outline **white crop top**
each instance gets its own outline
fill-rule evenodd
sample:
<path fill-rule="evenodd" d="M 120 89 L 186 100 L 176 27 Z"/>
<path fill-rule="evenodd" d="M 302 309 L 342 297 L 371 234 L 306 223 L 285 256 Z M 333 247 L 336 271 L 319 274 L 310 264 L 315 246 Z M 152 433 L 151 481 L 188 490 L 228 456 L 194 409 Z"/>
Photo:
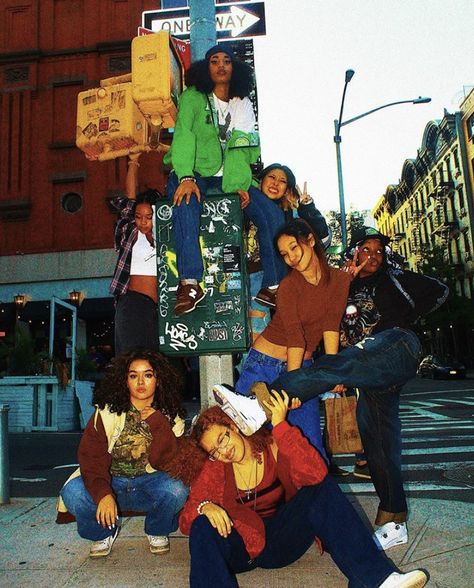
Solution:
<path fill-rule="evenodd" d="M 156 248 L 151 245 L 145 235 L 139 231 L 136 241 L 132 248 L 130 275 L 135 275 L 156 276 L 157 274 L 156 259 Z"/>

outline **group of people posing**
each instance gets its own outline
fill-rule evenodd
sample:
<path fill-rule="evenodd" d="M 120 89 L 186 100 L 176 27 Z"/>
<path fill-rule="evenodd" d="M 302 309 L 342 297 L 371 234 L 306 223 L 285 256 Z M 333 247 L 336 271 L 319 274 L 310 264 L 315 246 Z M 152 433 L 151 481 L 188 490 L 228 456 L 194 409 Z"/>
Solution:
<path fill-rule="evenodd" d="M 228 50 L 217 45 L 187 71 L 187 90 L 182 94 L 172 146 L 165 159 L 173 168 L 166 188 L 172 201 L 179 283 L 174 311 L 177 316 L 192 312 L 206 293 L 200 286 L 203 270 L 199 241 L 199 216 L 207 191 L 238 192 L 245 215 L 256 225 L 264 277 L 256 300 L 275 309 L 272 320 L 252 345 L 234 390 L 224 384 L 213 387 L 216 404 L 199 415 L 189 435 L 185 435 L 179 393 L 179 374 L 157 351 L 157 320 L 156 247 L 152 232 L 153 208 L 157 195 L 151 191 L 136 195 L 138 156 L 130 157 L 126 197 L 115 202 L 121 213 L 115 234 L 119 256 L 111 289 L 116 298 L 116 358 L 93 396 L 97 410 L 84 431 L 79 450 L 80 469 L 71 476 L 61 491 L 59 519 L 76 519 L 80 536 L 91 541 L 90 557 L 107 556 L 117 536 L 123 515 L 145 513 L 145 530 L 152 554 L 169 551 L 169 534 L 179 528 L 190 537 L 190 587 L 237 587 L 237 574 L 257 567 L 278 568 L 298 560 L 315 541 L 318 549 L 327 551 L 353 588 L 422 588 L 428 579 L 424 570 L 399 573 L 384 552 L 408 541 L 407 508 L 401 469 L 400 391 L 404 383 L 416 374 L 421 345 L 412 329 L 416 319 L 440 306 L 448 294 L 446 286 L 438 281 L 403 269 L 403 260 L 390 249 L 389 238 L 368 227 L 353 234 L 342 269 L 329 266 L 323 242 L 328 235 L 328 226 L 305 190 L 299 191 L 290 168 L 276 163 L 266 167 L 255 182 L 250 169 L 260 155 L 250 95 L 252 72 Z M 372 536 L 328 472 L 328 460 L 320 434 L 318 396 L 327 391 L 343 392 L 349 388 L 359 388 L 357 418 L 369 471 L 380 502 Z"/>

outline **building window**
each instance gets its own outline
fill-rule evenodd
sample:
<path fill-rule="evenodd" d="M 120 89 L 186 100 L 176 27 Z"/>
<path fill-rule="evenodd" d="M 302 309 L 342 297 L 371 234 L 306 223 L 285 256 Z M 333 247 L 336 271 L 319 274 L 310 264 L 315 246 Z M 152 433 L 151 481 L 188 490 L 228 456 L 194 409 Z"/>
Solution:
<path fill-rule="evenodd" d="M 61 206 L 64 211 L 72 214 L 78 212 L 82 207 L 82 197 L 79 193 L 73 192 L 68 192 L 62 196 L 61 201 Z"/>
<path fill-rule="evenodd" d="M 474 136 L 474 114 L 472 115 L 471 115 L 467 121 L 467 130 L 468 138 L 472 140 Z"/>
<path fill-rule="evenodd" d="M 465 205 L 464 200 L 463 188 L 462 187 L 458 187 L 458 191 L 459 207 L 460 209 L 464 209 Z"/>
<path fill-rule="evenodd" d="M 471 250 L 469 241 L 469 237 L 467 231 L 463 233 L 464 241 L 464 245 L 465 253 L 470 256 Z"/>

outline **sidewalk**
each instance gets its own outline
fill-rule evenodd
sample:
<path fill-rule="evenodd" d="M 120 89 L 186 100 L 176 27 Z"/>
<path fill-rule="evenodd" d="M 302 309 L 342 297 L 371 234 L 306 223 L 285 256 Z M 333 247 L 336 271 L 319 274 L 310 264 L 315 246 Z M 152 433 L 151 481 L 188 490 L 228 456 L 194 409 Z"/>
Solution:
<path fill-rule="evenodd" d="M 0 506 L 0 587 L 66 588 L 77 587 L 184 588 L 188 587 L 188 539 L 178 532 L 171 537 L 171 553 L 162 556 L 150 554 L 143 532 L 143 518 L 125 519 L 121 532 L 110 555 L 100 560 L 91 560 L 88 556 L 88 542 L 80 539 L 76 532 L 75 524 L 59 525 L 55 524 L 55 498 L 13 498 L 11 504 Z M 410 499 L 409 545 L 388 550 L 388 555 L 403 572 L 420 567 L 430 572 L 430 588 L 469 588 L 474 585 L 474 504 L 424 499 Z M 319 556 L 313 547 L 302 558 L 290 567 L 277 570 L 256 570 L 239 576 L 240 588 L 346 588 L 347 582 L 328 555 Z M 377 499 L 373 497 L 350 497 L 370 528 L 377 506 Z"/>

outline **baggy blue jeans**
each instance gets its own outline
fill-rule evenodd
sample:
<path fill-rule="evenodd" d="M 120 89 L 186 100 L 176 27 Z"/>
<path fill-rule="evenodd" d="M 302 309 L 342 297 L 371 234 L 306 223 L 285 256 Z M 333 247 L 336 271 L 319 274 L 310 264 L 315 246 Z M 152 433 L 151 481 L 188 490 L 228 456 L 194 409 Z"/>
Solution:
<path fill-rule="evenodd" d="M 304 402 L 339 384 L 349 387 L 357 387 L 361 390 L 357 410 L 357 420 L 373 483 L 380 501 L 376 524 L 382 525 L 388 522 L 405 522 L 407 508 L 401 469 L 401 425 L 399 417 L 399 401 L 401 386 L 416 375 L 421 347 L 418 339 L 412 331 L 396 327 L 371 335 L 353 347 L 344 349 L 336 355 L 326 355 L 316 359 L 310 368 L 296 370 L 282 375 L 272 383 L 272 388 L 279 390 L 284 389 L 291 396 L 298 397 Z"/>
<path fill-rule="evenodd" d="M 195 173 L 196 182 L 202 195 L 199 203 L 193 194 L 188 205 L 183 201 L 180 206 L 173 206 L 172 220 L 176 243 L 176 248 L 178 275 L 180 279 L 194 279 L 201 281 L 203 273 L 203 265 L 199 241 L 200 219 L 203 201 L 209 188 L 222 191 L 222 177 L 202 177 Z M 273 239 L 277 231 L 285 222 L 284 214 L 281 208 L 257 189 L 249 187 L 250 203 L 243 209 L 243 213 L 255 224 L 260 248 L 260 256 L 264 274 L 262 282 L 262 287 L 278 284 L 288 271 L 282 258 L 277 253 L 273 244 Z M 179 184 L 176 174 L 172 172 L 169 177 L 167 185 L 167 195 L 171 200 Z"/>
<path fill-rule="evenodd" d="M 183 200 L 179 206 L 172 206 L 172 224 L 175 237 L 176 255 L 178 274 L 179 279 L 195 279 L 200 282 L 203 276 L 203 264 L 199 242 L 200 220 L 203 204 L 207 190 L 214 188 L 221 191 L 222 187 L 222 177 L 210 177 L 204 178 L 195 173 L 196 182 L 201 194 L 201 202 L 197 200 L 196 196 L 192 195 L 188 204 Z M 179 183 L 175 172 L 170 172 L 167 184 L 167 196 L 172 199 Z"/>
<path fill-rule="evenodd" d="M 328 475 L 319 485 L 302 487 L 291 500 L 281 506 L 273 516 L 263 519 L 265 526 L 265 547 L 258 557 L 251 560 L 240 535 L 234 528 L 226 539 L 221 537 L 203 514 L 193 521 L 190 535 L 189 546 L 191 558 L 190 588 L 205 588 L 217 586 L 221 588 L 238 588 L 236 574 L 258 568 L 272 569 L 284 567 L 298 560 L 312 545 L 316 536 L 320 538 L 324 546 L 340 570 L 349 579 L 349 588 L 377 588 L 394 570 L 393 565 L 378 549 L 359 516 L 335 482 Z"/>
<path fill-rule="evenodd" d="M 182 508 L 188 496 L 188 489 L 181 481 L 173 479 L 163 472 L 155 472 L 132 478 L 117 476 L 112 476 L 112 487 L 117 503 L 119 512 L 131 511 L 135 512 L 146 513 L 144 526 L 146 534 L 162 536 L 168 535 L 178 529 L 178 514 Z M 78 534 L 83 538 L 94 541 L 102 540 L 115 532 L 97 523 L 96 516 L 97 506 L 87 490 L 81 476 L 69 481 L 61 491 L 61 496 L 67 508 L 76 518 Z"/>
<path fill-rule="evenodd" d="M 240 394 L 248 396 L 252 385 L 259 380 L 269 384 L 279 376 L 287 371 L 287 363 L 264 354 L 251 348 L 242 368 L 241 374 L 235 386 L 235 391 Z M 303 404 L 300 408 L 290 411 L 287 416 L 287 420 L 293 425 L 298 427 L 304 435 L 310 442 L 320 453 L 327 462 L 328 460 L 322 437 L 320 422 L 319 401 L 317 397 Z M 309 368 L 312 364 L 312 359 L 303 361 L 303 368 Z"/>

